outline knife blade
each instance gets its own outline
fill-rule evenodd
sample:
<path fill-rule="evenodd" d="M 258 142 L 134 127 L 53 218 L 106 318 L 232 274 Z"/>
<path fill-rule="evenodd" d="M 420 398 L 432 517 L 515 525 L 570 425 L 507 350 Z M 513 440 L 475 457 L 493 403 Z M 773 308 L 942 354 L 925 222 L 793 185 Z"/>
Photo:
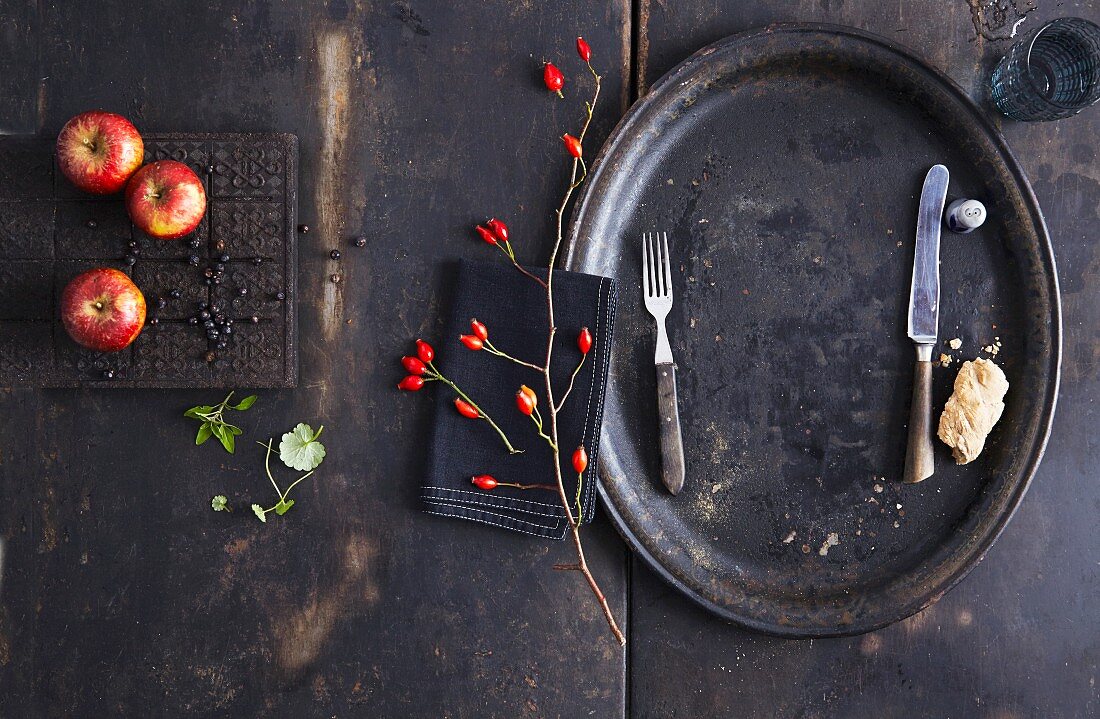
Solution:
<path fill-rule="evenodd" d="M 934 473 L 931 403 L 931 362 L 933 348 L 937 340 L 940 290 L 939 277 L 939 250 L 943 213 L 949 181 L 949 172 L 944 165 L 935 165 L 928 172 L 925 178 L 919 206 L 915 241 L 913 269 L 907 325 L 908 336 L 914 341 L 917 355 L 909 424 L 909 432 L 903 481 L 909 483 L 922 481 Z"/>

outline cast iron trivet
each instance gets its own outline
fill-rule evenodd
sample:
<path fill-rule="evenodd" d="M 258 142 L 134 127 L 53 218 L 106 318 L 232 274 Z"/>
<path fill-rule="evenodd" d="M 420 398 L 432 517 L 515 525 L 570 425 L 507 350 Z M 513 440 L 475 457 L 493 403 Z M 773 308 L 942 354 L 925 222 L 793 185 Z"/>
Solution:
<path fill-rule="evenodd" d="M 204 181 L 208 198 L 207 213 L 197 231 L 179 240 L 165 241 L 146 236 L 129 222 L 121 195 L 97 198 L 74 189 L 55 168 L 53 139 L 0 137 L 0 386 L 219 387 L 293 387 L 297 384 L 296 271 L 297 137 L 287 134 L 167 134 L 144 136 L 146 160 L 173 159 L 190 165 Z M 62 289 L 73 276 L 93 266 L 112 266 L 129 274 L 147 298 L 147 325 L 133 345 L 120 353 L 102 354 L 81 348 L 68 337 L 59 321 L 57 302 Z"/>

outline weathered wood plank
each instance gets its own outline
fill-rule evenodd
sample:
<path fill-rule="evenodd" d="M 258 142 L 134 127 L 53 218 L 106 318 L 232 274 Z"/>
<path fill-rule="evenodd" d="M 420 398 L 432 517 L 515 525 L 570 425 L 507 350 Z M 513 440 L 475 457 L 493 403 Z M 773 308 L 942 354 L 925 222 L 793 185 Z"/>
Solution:
<path fill-rule="evenodd" d="M 986 560 L 958 587 L 923 613 L 885 630 L 853 639 L 788 641 L 761 636 L 723 624 L 692 605 L 636 562 L 633 567 L 633 642 L 630 685 L 632 716 L 649 719 L 719 715 L 726 709 L 744 717 L 795 717 L 1094 716 L 1100 699 L 1096 690 L 1100 571 L 1095 517 L 1100 491 L 1093 477 L 1100 451 L 1091 437 L 1097 422 L 1095 403 L 1100 394 L 1100 303 L 1100 251 L 1094 237 L 1100 196 L 1100 167 L 1095 158 L 1100 112 L 1095 109 L 1059 123 L 1027 125 L 1003 121 L 1003 131 L 1030 175 L 1051 230 L 1062 281 L 1065 336 L 1063 387 L 1053 435 L 1043 464 L 1022 507 Z M 1012 42 L 988 37 L 1008 35 L 1016 16 L 993 17 L 987 3 L 897 2 L 654 2 L 639 0 L 645 27 L 639 29 L 642 76 L 647 85 L 700 46 L 734 32 L 778 21 L 818 21 L 859 26 L 913 48 L 988 106 L 987 80 L 992 67 Z M 1021 33 L 1054 16 L 1079 15 L 1100 21 L 1098 9 L 1088 1 L 1054 5 L 1043 4 L 1018 27 Z"/>
<path fill-rule="evenodd" d="M 38 49 L 38 3 L 34 0 L 11 0 L 0 5 L 0 99 L 0 134 L 33 133 L 37 128 L 39 76 Z"/>
<path fill-rule="evenodd" d="M 569 547 L 420 513 L 416 496 L 432 399 L 397 393 L 398 357 L 419 334 L 454 352 L 440 330 L 448 265 L 484 251 L 468 228 L 491 213 L 507 218 L 523 262 L 543 258 L 565 170 L 559 135 L 580 119 L 581 94 L 567 87 L 569 103 L 550 98 L 540 84 L 540 59 L 558 58 L 571 79 L 580 75 L 572 40 L 582 32 L 595 48 L 610 100 L 598 114 L 593 147 L 605 137 L 618 115 L 628 59 L 629 7 L 622 1 L 591 17 L 570 5 L 328 2 L 227 3 L 206 11 L 187 5 L 100 2 L 94 23 L 83 20 L 81 4 L 45 2 L 42 28 L 43 133 L 54 133 L 70 115 L 93 106 L 126 113 L 143 131 L 290 131 L 301 138 L 300 220 L 312 228 L 300 241 L 301 385 L 297 391 L 266 392 L 241 422 L 247 440 L 276 436 L 300 420 L 324 425 L 329 456 L 289 514 L 261 526 L 248 512 L 248 502 L 269 499 L 258 446 L 242 441 L 234 457 L 211 445 L 195 448 L 183 408 L 220 397 L 204 392 L 22 392 L 0 394 L 0 535 L 4 542 L 0 605 L 0 716 L 251 716 L 613 717 L 624 715 L 624 660 L 578 576 L 549 569 Z M 625 615 L 625 550 L 600 519 L 589 535 L 590 559 L 620 617 Z M 222 491 L 237 509 L 229 516 L 210 511 L 210 496 Z M 370 238 L 364 249 L 349 244 L 358 233 Z"/>

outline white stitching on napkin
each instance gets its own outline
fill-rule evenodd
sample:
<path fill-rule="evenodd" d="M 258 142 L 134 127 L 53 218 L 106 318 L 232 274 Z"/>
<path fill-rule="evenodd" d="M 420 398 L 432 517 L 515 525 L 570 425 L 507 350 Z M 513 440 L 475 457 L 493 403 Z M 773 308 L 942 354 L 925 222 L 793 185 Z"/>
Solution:
<path fill-rule="evenodd" d="M 498 496 L 497 501 L 506 501 L 514 503 L 520 503 L 529 504 L 540 507 L 561 508 L 561 504 L 552 504 L 502 496 Z M 459 490 L 446 487 L 426 486 L 421 486 L 420 489 L 425 490 L 441 490 L 484 497 L 484 494 L 465 490 Z M 562 515 L 552 515 L 556 517 Z M 469 501 L 463 499 L 460 501 Z M 518 506 L 514 509 L 520 509 Z M 529 510 L 520 510 L 524 512 Z"/>
<path fill-rule="evenodd" d="M 470 513 L 484 514 L 504 520 L 523 526 L 550 531 L 561 530 L 561 523 L 552 526 L 544 525 L 499 514 L 485 510 L 471 508 L 444 502 L 424 500 L 429 504 L 434 506 L 445 507 Z M 490 520 L 468 515 L 461 515 L 465 518 L 477 519 L 486 523 L 509 529 L 516 529 L 503 524 L 496 523 Z M 526 531 L 521 528 L 516 531 Z M 442 514 L 439 512 L 433 512 L 431 513 Z M 429 509 L 424 511 L 432 512 Z M 536 536 L 542 536 L 537 533 Z M 532 534 L 529 530 L 527 533 Z"/>
<path fill-rule="evenodd" d="M 467 504 L 474 504 L 502 509 L 501 505 L 487 502 L 476 499 L 455 498 L 451 501 Z M 512 511 L 523 512 L 529 514 L 556 519 L 563 519 L 562 515 L 538 512 L 517 507 L 511 507 Z M 424 496 L 423 498 L 427 501 L 433 500 L 438 501 L 447 501 L 448 498 L 443 498 Z M 460 490 L 447 490 L 450 491 L 462 491 Z M 438 488 L 442 490 L 447 488 Z M 516 520 L 520 522 L 525 520 Z"/>

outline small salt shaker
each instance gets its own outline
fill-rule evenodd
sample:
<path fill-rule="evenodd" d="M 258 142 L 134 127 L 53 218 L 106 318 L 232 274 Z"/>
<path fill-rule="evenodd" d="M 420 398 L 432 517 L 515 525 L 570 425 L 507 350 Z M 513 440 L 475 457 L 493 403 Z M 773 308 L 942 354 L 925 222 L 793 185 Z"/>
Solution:
<path fill-rule="evenodd" d="M 960 199 L 951 203 L 946 209 L 946 222 L 951 231 L 962 234 L 969 233 L 983 224 L 987 214 L 986 209 L 980 201 L 969 199 Z"/>

